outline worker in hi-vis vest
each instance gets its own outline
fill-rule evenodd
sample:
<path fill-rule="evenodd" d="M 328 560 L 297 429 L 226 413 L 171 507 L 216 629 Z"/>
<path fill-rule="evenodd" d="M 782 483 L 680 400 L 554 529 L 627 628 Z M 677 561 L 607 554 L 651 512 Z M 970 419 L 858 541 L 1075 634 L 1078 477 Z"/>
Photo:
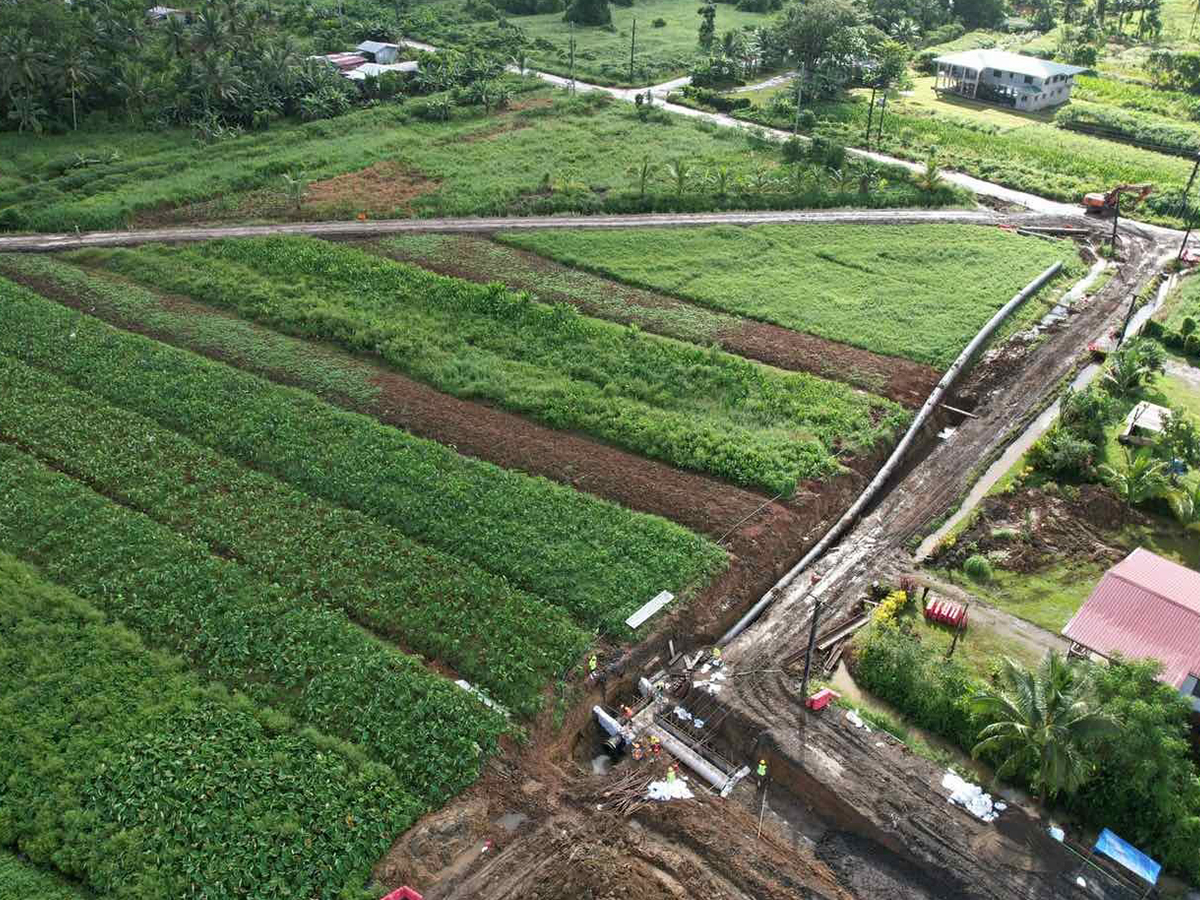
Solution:
<path fill-rule="evenodd" d="M 757 768 L 757 777 L 760 788 L 765 785 L 765 781 L 767 773 L 767 765 L 764 759 L 760 759 Z"/>

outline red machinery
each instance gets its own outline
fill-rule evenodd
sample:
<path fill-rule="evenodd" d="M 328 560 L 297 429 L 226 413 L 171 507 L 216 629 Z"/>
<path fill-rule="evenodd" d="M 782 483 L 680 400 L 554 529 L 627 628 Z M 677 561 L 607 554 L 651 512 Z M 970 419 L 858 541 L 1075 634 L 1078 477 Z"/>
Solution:
<path fill-rule="evenodd" d="M 830 689 L 826 688 L 819 691 L 806 699 L 805 703 L 808 708 L 814 711 L 820 710 L 824 708 L 841 695 Z"/>
<path fill-rule="evenodd" d="M 404 886 L 386 895 L 382 900 L 423 900 L 422 895 L 410 887 Z"/>
<path fill-rule="evenodd" d="M 924 611 L 925 618 L 930 621 L 937 622 L 957 627 L 966 627 L 967 611 L 964 605 L 952 601 L 941 599 L 932 599 L 927 604 Z"/>
<path fill-rule="evenodd" d="M 1154 189 L 1153 184 L 1127 184 L 1119 185 L 1107 192 L 1098 192 L 1086 194 L 1083 199 L 1084 212 L 1102 215 L 1108 215 L 1117 210 L 1119 201 L 1122 194 L 1129 194 L 1132 198 L 1132 203 L 1137 203 L 1146 198 Z"/>

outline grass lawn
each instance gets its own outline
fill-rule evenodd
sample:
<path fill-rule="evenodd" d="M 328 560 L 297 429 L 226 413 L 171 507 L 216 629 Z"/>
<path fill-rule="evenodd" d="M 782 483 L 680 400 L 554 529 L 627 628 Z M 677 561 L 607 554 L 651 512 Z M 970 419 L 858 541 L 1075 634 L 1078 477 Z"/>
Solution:
<path fill-rule="evenodd" d="M 292 218 L 352 218 L 361 211 L 373 216 L 503 215 L 528 213 L 779 208 L 813 205 L 864 205 L 856 192 L 809 191 L 805 194 L 734 192 L 723 198 L 712 194 L 702 176 L 711 167 L 727 166 L 734 185 L 781 161 L 779 148 L 743 133 L 659 111 L 649 122 L 640 121 L 632 105 L 599 94 L 575 97 L 537 86 L 514 101 L 515 108 L 485 116 L 481 108 L 456 108 L 449 122 L 428 122 L 417 115 L 419 101 L 360 110 L 332 120 L 284 125 L 226 140 L 218 146 L 198 146 L 185 129 L 145 134 L 118 130 L 45 137 L 0 133 L 0 229 L 70 231 L 178 221 L 273 220 Z M 912 206 L 922 198 L 904 178 L 892 176 L 889 189 L 872 193 L 867 206 Z M 299 214 L 288 208 L 280 192 L 283 173 L 302 172 L 313 182 Z M 692 177 L 681 197 L 665 175 L 666 162 L 680 158 L 692 163 Z M 642 199 L 632 168 L 645 158 L 657 169 Z M 70 168 L 76 153 L 105 158 L 114 150 L 120 155 L 115 161 Z"/>
<path fill-rule="evenodd" d="M 970 581 L 969 590 L 999 608 L 1057 634 L 1082 604 L 1108 566 L 1081 561 L 1065 561 L 1040 572 L 1031 574 L 1011 572 L 995 566 L 993 581 L 985 585 Z"/>
<path fill-rule="evenodd" d="M 1169 330 L 1178 331 L 1184 318 L 1191 317 L 1200 323 L 1200 275 L 1190 275 L 1181 279 L 1160 310 L 1156 312 L 1154 318 L 1164 324 Z"/>
<path fill-rule="evenodd" d="M 1046 123 L 1052 121 L 1055 109 L 1032 112 L 1020 112 L 1007 108 L 946 94 L 939 98 L 934 90 L 935 77 L 930 76 L 914 78 L 913 90 L 901 96 L 904 108 L 930 115 L 937 115 L 950 112 L 967 120 L 996 127 L 1003 132 L 1037 123 Z M 860 91 L 854 93 L 869 97 L 869 91 Z"/>
<path fill-rule="evenodd" d="M 575 26 L 575 77 L 588 82 L 629 87 L 641 87 L 687 74 L 694 61 L 705 55 L 698 45 L 699 16 L 696 3 L 682 3 L 677 0 L 638 0 L 632 7 L 610 5 L 613 29 Z M 527 16 L 508 16 L 507 20 L 525 33 L 529 42 L 528 67 L 566 76 L 570 74 L 568 49 L 571 29 L 561 12 Z M 730 3 L 717 4 L 715 23 L 718 39 L 725 31 L 769 25 L 775 15 L 739 11 Z M 634 18 L 637 22 L 633 80 L 628 75 Z M 465 31 L 494 32 L 495 21 L 460 28 Z M 664 25 L 654 26 L 656 20 L 665 21 Z"/>
<path fill-rule="evenodd" d="M 502 241 L 639 286 L 673 294 L 713 308 L 755 318 L 883 354 L 903 357 L 945 368 L 990 316 L 1052 261 L 1075 259 L 1073 244 L 1057 245 L 991 228 L 948 225 L 870 225 L 821 223 L 644 230 L 512 232 L 499 236 Z M 1040 313 L 1040 304 L 1030 303 L 1017 318 L 1026 321 Z M 1068 266 L 1075 275 L 1079 263 Z"/>

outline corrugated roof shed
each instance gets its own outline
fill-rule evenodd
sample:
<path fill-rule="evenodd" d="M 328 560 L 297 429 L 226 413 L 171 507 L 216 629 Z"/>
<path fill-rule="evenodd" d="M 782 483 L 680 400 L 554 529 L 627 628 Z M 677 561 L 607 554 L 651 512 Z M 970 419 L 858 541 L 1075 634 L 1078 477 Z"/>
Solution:
<path fill-rule="evenodd" d="M 1062 631 L 1071 640 L 1106 657 L 1118 653 L 1128 658 L 1152 657 L 1163 662 L 1162 680 L 1179 689 L 1189 675 L 1200 675 L 1200 573 L 1139 547 L 1106 573 L 1087 600 Z"/>

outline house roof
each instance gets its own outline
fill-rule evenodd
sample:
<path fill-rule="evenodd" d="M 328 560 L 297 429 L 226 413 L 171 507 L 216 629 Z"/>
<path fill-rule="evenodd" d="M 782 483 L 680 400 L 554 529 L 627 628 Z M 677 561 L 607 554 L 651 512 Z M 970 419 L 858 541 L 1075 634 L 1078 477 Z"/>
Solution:
<path fill-rule="evenodd" d="M 323 59 L 335 66 L 342 71 L 358 68 L 368 61 L 362 56 L 357 54 L 344 52 L 328 54 L 313 58 Z"/>
<path fill-rule="evenodd" d="M 1200 573 L 1138 547 L 1118 564 L 1109 569 L 1084 604 L 1062 630 L 1065 637 L 1106 657 L 1118 653 L 1128 658 L 1152 657 L 1163 663 L 1161 679 L 1177 688 L 1191 675 L 1200 675 Z"/>
<path fill-rule="evenodd" d="M 357 45 L 357 50 L 363 52 L 374 54 L 381 50 L 390 48 L 399 49 L 399 44 L 366 40 Z"/>
<path fill-rule="evenodd" d="M 378 77 L 387 72 L 404 72 L 415 71 L 419 68 L 417 61 L 407 61 L 402 63 L 389 64 L 365 63 L 353 70 L 343 73 L 346 77 L 357 81 L 364 80 L 368 77 Z"/>
<path fill-rule="evenodd" d="M 1071 75 L 1086 71 L 1085 67 L 1074 66 L 1052 62 L 1030 56 L 992 49 L 976 49 L 945 54 L 935 58 L 935 62 L 967 67 L 975 70 L 994 69 L 1042 78 L 1046 78 L 1056 75 Z"/>

